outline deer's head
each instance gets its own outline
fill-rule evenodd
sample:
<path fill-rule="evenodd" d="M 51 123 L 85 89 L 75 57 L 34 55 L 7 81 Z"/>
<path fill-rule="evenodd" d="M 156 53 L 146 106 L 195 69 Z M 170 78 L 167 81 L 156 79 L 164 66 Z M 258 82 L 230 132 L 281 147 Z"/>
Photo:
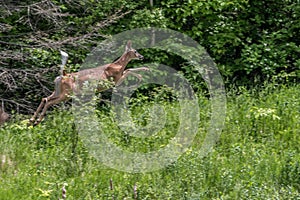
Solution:
<path fill-rule="evenodd" d="M 143 56 L 136 51 L 138 50 L 133 49 L 131 46 L 131 42 L 130 39 L 127 43 L 126 48 L 125 46 L 125 51 L 129 56 L 131 59 L 136 59 L 143 60 L 144 58 L 144 56 Z"/>

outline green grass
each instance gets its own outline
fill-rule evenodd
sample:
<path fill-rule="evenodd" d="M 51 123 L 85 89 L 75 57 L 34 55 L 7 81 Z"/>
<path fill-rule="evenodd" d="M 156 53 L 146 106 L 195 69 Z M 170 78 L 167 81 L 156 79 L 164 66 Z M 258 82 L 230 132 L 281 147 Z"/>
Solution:
<path fill-rule="evenodd" d="M 179 158 L 176 162 L 161 170 L 153 172 L 132 174 L 111 169 L 96 160 L 89 154 L 88 149 L 77 134 L 73 121 L 73 116 L 67 111 L 53 111 L 39 126 L 32 128 L 26 128 L 26 120 L 15 120 L 2 127 L 0 131 L 0 153 L 1 157 L 0 180 L 0 199 L 18 200 L 23 199 L 62 199 L 61 190 L 63 184 L 67 184 L 67 199 L 134 199 L 133 187 L 137 186 L 138 199 L 300 199 L 300 85 L 291 86 L 268 84 L 259 89 L 247 90 L 243 88 L 231 89 L 228 93 L 226 123 L 220 139 L 211 152 L 205 157 L 199 157 L 200 148 L 208 126 L 210 109 L 210 101 L 199 94 L 200 120 L 198 133 L 188 151 Z M 156 134 L 146 139 L 137 138 L 121 133 L 114 120 L 114 116 L 108 109 L 97 112 L 102 127 L 111 142 L 115 143 L 130 151 L 138 151 L 145 152 L 158 149 L 166 144 L 173 137 L 179 122 L 178 115 L 178 104 L 160 101 L 166 112 L 166 126 Z M 140 97 L 133 105 L 132 116 L 136 124 L 145 125 L 152 114 L 148 111 L 152 103 L 142 103 L 144 98 Z M 110 178 L 113 184 L 113 190 L 110 189 Z"/>

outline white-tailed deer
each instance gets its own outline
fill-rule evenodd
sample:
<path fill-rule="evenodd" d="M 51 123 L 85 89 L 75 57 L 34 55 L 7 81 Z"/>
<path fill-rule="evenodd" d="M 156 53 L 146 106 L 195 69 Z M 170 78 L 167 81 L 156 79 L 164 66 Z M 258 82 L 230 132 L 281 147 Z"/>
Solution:
<path fill-rule="evenodd" d="M 0 125 L 1 125 L 6 122 L 9 118 L 9 114 L 6 113 L 4 109 L 4 103 L 2 100 L 2 108 L 0 108 Z"/>
<path fill-rule="evenodd" d="M 72 93 L 80 93 L 81 88 L 84 82 L 90 80 L 104 80 L 111 81 L 112 86 L 104 85 L 99 85 L 96 91 L 100 92 L 106 90 L 110 88 L 114 85 L 117 86 L 121 84 L 128 75 L 132 75 L 136 77 L 140 80 L 142 78 L 140 74 L 134 73 L 140 71 L 145 71 L 150 70 L 146 67 L 144 67 L 129 69 L 125 70 L 126 65 L 133 59 L 137 59 L 142 60 L 144 57 L 131 47 L 131 41 L 128 41 L 123 54 L 119 59 L 112 63 L 101 66 L 95 68 L 87 69 L 78 72 L 72 73 L 66 73 L 61 70 L 62 75 L 61 75 L 55 79 L 55 90 L 49 97 L 43 98 L 39 106 L 30 121 L 29 125 L 36 125 L 40 123 L 44 116 L 47 110 L 50 106 L 69 99 Z M 61 51 L 62 57 L 62 66 L 64 66 L 66 62 L 67 54 Z M 36 119 L 42 108 L 43 109 L 38 119 Z"/>

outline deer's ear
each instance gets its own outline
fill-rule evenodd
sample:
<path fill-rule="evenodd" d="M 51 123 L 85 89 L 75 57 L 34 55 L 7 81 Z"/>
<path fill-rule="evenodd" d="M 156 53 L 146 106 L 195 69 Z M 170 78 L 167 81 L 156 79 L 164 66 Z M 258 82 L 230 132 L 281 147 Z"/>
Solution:
<path fill-rule="evenodd" d="M 131 50 L 131 41 L 130 39 L 127 43 L 126 47 L 125 48 L 126 53 L 127 51 Z"/>

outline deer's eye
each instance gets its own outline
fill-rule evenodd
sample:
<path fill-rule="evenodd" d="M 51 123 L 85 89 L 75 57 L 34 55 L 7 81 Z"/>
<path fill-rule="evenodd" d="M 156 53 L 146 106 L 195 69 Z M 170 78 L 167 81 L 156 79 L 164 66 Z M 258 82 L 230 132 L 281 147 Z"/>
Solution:
<path fill-rule="evenodd" d="M 136 54 L 137 52 L 135 49 L 134 53 Z"/>

